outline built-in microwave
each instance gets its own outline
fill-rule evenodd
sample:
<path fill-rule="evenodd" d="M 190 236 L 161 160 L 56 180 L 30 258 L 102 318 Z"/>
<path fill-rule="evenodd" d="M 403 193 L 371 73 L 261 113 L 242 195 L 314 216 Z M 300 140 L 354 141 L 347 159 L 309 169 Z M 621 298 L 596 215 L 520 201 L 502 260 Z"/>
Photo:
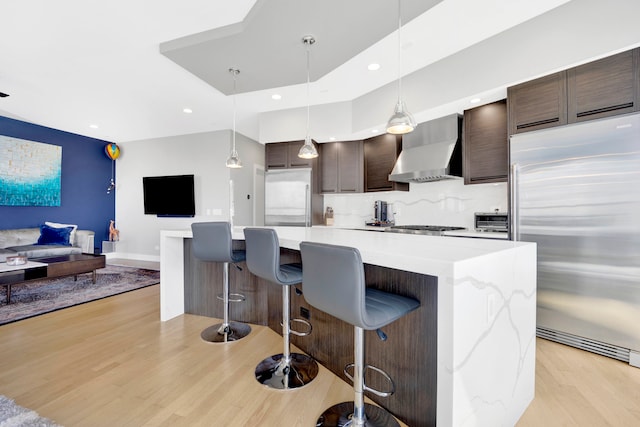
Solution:
<path fill-rule="evenodd" d="M 494 212 L 492 213 L 475 213 L 475 230 L 483 232 L 508 232 L 508 213 Z"/>

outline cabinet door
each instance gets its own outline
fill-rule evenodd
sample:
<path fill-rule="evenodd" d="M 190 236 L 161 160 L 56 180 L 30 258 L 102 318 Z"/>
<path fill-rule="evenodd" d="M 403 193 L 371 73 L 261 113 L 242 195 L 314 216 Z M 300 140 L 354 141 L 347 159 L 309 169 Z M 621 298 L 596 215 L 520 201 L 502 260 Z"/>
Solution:
<path fill-rule="evenodd" d="M 305 141 L 293 141 L 288 143 L 288 168 L 305 167 L 312 167 L 313 163 L 313 159 L 305 159 L 298 157 L 298 153 L 300 149 L 303 145 Z M 316 146 L 317 149 L 317 143 Z"/>
<path fill-rule="evenodd" d="M 265 163 L 267 169 L 287 168 L 288 162 L 288 143 L 269 143 L 265 145 Z"/>
<path fill-rule="evenodd" d="M 337 160 L 338 162 L 338 192 L 345 193 L 358 193 L 363 191 L 363 141 L 348 141 L 339 143 Z"/>
<path fill-rule="evenodd" d="M 508 87 L 509 135 L 563 125 L 567 123 L 567 97 L 566 70 L 509 88 Z"/>
<path fill-rule="evenodd" d="M 505 99 L 497 102 L 464 111 L 464 121 L 465 127 L 463 143 L 464 178 L 465 184 L 500 182 L 507 181 L 508 171 L 507 107 Z"/>
<path fill-rule="evenodd" d="M 324 143 L 319 145 L 320 155 L 320 189 L 322 193 L 334 193 L 338 192 L 338 151 L 340 143 L 336 142 Z"/>
<path fill-rule="evenodd" d="M 568 119 L 570 123 L 577 122 L 638 111 L 638 93 L 640 77 L 638 70 L 638 54 L 640 49 L 635 49 L 573 68 L 568 71 Z"/>
<path fill-rule="evenodd" d="M 408 191 L 408 184 L 389 181 L 388 177 L 394 166 L 401 149 L 401 137 L 396 135 L 385 134 L 364 140 L 364 177 L 365 192 L 400 190 Z"/>

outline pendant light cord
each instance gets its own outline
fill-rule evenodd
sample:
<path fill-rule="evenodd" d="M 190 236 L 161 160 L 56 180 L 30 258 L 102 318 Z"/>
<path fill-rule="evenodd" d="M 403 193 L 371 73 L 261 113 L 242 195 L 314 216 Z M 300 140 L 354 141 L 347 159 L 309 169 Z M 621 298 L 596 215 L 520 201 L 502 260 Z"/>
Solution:
<path fill-rule="evenodd" d="M 398 33 L 397 37 L 398 47 L 398 102 L 401 102 L 402 98 L 402 90 L 401 55 L 401 28 L 402 24 L 401 13 L 401 0 L 398 0 Z"/>
<path fill-rule="evenodd" d="M 310 139 L 310 43 L 309 41 L 306 45 L 306 61 L 307 81 L 307 85 L 306 89 L 307 93 L 307 118 L 306 135 L 305 142 Z"/>
<path fill-rule="evenodd" d="M 232 120 L 233 129 L 232 142 L 233 140 L 232 149 L 232 154 L 237 152 L 236 151 L 236 99 L 237 95 L 236 84 L 236 77 L 238 73 L 238 70 L 233 69 L 232 74 L 233 72 L 233 89 L 234 93 L 233 100 L 233 122 Z"/>

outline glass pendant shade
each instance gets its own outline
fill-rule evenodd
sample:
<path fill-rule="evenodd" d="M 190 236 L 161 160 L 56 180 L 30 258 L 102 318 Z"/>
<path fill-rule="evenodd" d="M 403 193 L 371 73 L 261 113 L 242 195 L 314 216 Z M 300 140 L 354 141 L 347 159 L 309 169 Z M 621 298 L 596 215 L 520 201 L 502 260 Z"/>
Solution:
<path fill-rule="evenodd" d="M 391 134 L 398 134 L 400 135 L 412 132 L 417 125 L 412 115 L 408 112 L 404 103 L 402 100 L 398 100 L 393 114 L 389 120 L 386 127 L 386 131 Z"/>
<path fill-rule="evenodd" d="M 231 168 L 241 168 L 242 164 L 238 154 L 236 150 L 234 149 L 229 156 L 226 161 L 226 167 Z"/>
<path fill-rule="evenodd" d="M 315 146 L 309 137 L 307 137 L 304 144 L 300 149 L 298 153 L 298 157 L 305 159 L 312 159 L 318 157 L 318 152 Z"/>

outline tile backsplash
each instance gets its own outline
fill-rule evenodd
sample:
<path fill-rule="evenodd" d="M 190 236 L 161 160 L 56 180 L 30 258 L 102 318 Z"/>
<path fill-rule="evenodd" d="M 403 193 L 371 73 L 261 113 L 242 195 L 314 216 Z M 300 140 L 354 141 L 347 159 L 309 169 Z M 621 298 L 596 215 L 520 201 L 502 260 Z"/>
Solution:
<path fill-rule="evenodd" d="M 338 227 L 360 227 L 373 218 L 375 200 L 383 200 L 392 205 L 396 225 L 419 224 L 461 226 L 472 230 L 474 226 L 474 212 L 492 212 L 497 209 L 502 212 L 507 212 L 508 204 L 507 183 L 465 185 L 462 179 L 433 182 L 410 184 L 410 192 L 386 192 L 351 194 L 324 194 L 324 211 L 328 207 L 333 208 L 334 216 L 334 225 Z"/>

